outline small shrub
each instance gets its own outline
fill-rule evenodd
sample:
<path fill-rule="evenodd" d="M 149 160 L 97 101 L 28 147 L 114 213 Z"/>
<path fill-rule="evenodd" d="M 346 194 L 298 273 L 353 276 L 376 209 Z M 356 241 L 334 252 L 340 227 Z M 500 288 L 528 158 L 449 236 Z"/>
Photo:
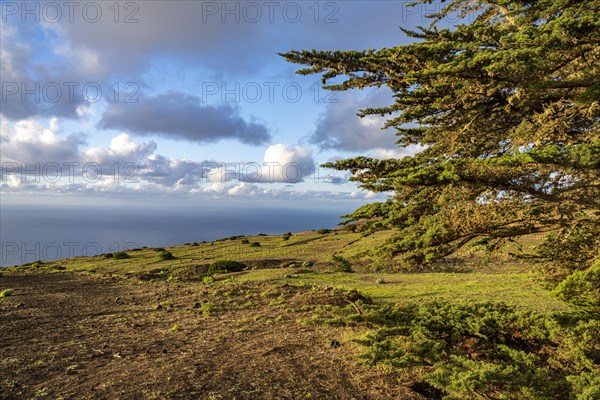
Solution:
<path fill-rule="evenodd" d="M 197 308 L 199 312 L 206 316 L 208 316 L 212 315 L 216 311 L 216 307 L 213 303 L 209 302 L 204 302 L 199 304 Z"/>
<path fill-rule="evenodd" d="M 14 292 L 14 289 L 10 288 L 0 291 L 0 298 L 3 298 L 11 296 Z"/>
<path fill-rule="evenodd" d="M 259 247 L 262 245 L 258 242 L 252 242 L 251 244 L 250 242 L 250 247 Z"/>
<path fill-rule="evenodd" d="M 162 252 L 166 251 L 165 249 L 161 247 L 157 247 L 157 248 L 152 249 L 157 252 Z"/>
<path fill-rule="evenodd" d="M 303 267 L 301 268 L 305 268 L 312 267 L 314 264 L 314 262 L 310 261 L 307 261 L 303 262 L 301 266 Z"/>
<path fill-rule="evenodd" d="M 324 234 L 328 234 L 332 231 L 330 229 L 326 229 L 325 228 L 317 230 L 317 233 L 324 235 Z"/>
<path fill-rule="evenodd" d="M 176 259 L 171 253 L 167 251 L 164 251 L 159 254 L 159 255 L 160 260 L 164 260 L 165 261 L 170 260 L 174 260 Z"/>
<path fill-rule="evenodd" d="M 268 236 L 268 235 L 264 233 L 260 233 L 256 236 Z"/>
<path fill-rule="evenodd" d="M 108 259 L 109 258 L 113 258 L 113 254 L 111 253 L 106 253 L 108 254 L 104 254 L 103 257 Z"/>
<path fill-rule="evenodd" d="M 585 310 L 598 313 L 600 310 L 600 259 L 591 267 L 585 270 L 574 272 L 561 282 L 558 285 L 554 291 L 561 299 Z"/>
<path fill-rule="evenodd" d="M 239 272 L 244 270 L 246 266 L 245 264 L 236 261 L 230 260 L 217 260 L 210 265 L 208 270 L 208 274 L 212 275 L 213 274 L 225 273 L 230 272 Z"/>
<path fill-rule="evenodd" d="M 242 239 L 241 242 L 243 244 L 248 244 L 250 243 L 248 239 Z"/>
<path fill-rule="evenodd" d="M 292 234 L 291 232 L 288 232 L 282 235 L 282 239 L 286 241 L 290 239 L 289 238 L 293 235 Z"/>
<path fill-rule="evenodd" d="M 335 265 L 335 267 L 334 271 L 337 272 L 351 273 L 353 272 L 351 264 L 348 260 L 341 256 L 335 255 L 334 254 L 331 258 Z"/>
<path fill-rule="evenodd" d="M 113 258 L 116 260 L 128 259 L 131 257 L 125 252 L 117 252 L 113 254 Z"/>
<path fill-rule="evenodd" d="M 355 321 L 363 321 L 380 329 L 354 341 L 367 347 L 361 358 L 371 365 L 381 364 L 404 371 L 416 377 L 413 387 L 425 394 L 437 393 L 436 398 L 461 399 L 491 398 L 514 399 L 593 399 L 600 391 L 600 380 L 597 373 L 597 354 L 592 351 L 600 345 L 600 321 L 555 316 L 522 311 L 503 303 L 463 301 L 458 303 L 432 302 L 401 307 L 390 305 L 368 307 L 363 315 L 351 317 Z M 423 375 L 423 366 L 428 367 Z"/>

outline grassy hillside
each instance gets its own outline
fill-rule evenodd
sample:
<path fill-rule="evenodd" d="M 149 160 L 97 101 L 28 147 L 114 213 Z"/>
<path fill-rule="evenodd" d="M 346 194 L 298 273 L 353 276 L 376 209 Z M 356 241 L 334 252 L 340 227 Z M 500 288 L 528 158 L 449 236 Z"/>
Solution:
<path fill-rule="evenodd" d="M 35 263 L 15 268 L 21 270 L 65 271 L 140 278 L 150 280 L 188 281 L 202 279 L 211 263 L 218 260 L 235 260 L 246 264 L 246 271 L 224 275 L 218 278 L 246 282 L 270 281 L 279 283 L 322 286 L 337 286 L 357 289 L 372 297 L 377 303 L 416 303 L 428 300 L 500 300 L 534 311 L 551 311 L 566 310 L 567 306 L 542 288 L 534 267 L 507 256 L 510 249 L 504 249 L 491 260 L 480 246 L 469 246 L 438 265 L 435 272 L 417 273 L 381 273 L 372 271 L 368 252 L 391 236 L 389 230 L 367 235 L 346 229 L 310 231 L 278 236 L 259 235 L 255 236 L 236 236 L 206 243 L 193 243 L 163 248 L 143 248 L 126 251 L 127 259 L 117 259 L 110 254 L 91 257 L 80 257 L 44 263 Z M 350 262 L 353 273 L 336 272 L 336 262 L 331 259 L 334 254 Z M 539 239 L 537 234 L 521 240 L 528 245 Z M 173 254 L 173 258 L 166 260 L 161 257 L 163 251 Z"/>
<path fill-rule="evenodd" d="M 0 367 L 1 383 L 0 392 L 11 398 L 30 398 L 36 396 L 91 398 L 91 389 L 102 397 L 235 399 L 324 398 L 405 399 L 554 398 L 594 399 L 600 387 L 600 323 L 575 311 L 543 288 L 535 266 L 511 257 L 510 253 L 538 242 L 543 235 L 530 235 L 518 243 L 508 243 L 492 256 L 485 251 L 486 240 L 477 240 L 426 272 L 376 271 L 368 252 L 391 236 L 390 231 L 367 235 L 346 228 L 279 235 L 238 236 L 207 243 L 192 243 L 164 248 L 141 248 L 119 253 L 35 263 L 0 271 L 0 311 L 7 322 L 0 325 L 0 357 L 7 361 Z M 225 260 L 243 262 L 243 270 L 215 274 L 215 262 Z"/>

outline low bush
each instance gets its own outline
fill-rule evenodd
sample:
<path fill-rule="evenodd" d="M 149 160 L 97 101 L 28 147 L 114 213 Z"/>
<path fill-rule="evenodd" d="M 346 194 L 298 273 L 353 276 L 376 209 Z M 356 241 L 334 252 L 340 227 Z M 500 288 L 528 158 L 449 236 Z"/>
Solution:
<path fill-rule="evenodd" d="M 570 303 L 586 311 L 592 312 L 600 316 L 600 259 L 587 269 L 573 272 L 557 285 L 554 291 L 561 299 Z"/>
<path fill-rule="evenodd" d="M 330 229 L 326 229 L 325 228 L 317 230 L 317 233 L 322 234 L 327 234 L 331 232 L 331 230 Z"/>
<path fill-rule="evenodd" d="M 353 315 L 353 321 L 361 321 L 380 328 L 357 342 L 368 348 L 361 356 L 368 364 L 381 364 L 405 370 L 407 376 L 413 376 L 413 388 L 421 393 L 447 399 L 477 399 L 481 398 L 524 399 L 592 399 L 600 396 L 600 378 L 598 372 L 600 365 L 600 321 L 581 316 L 547 315 L 521 311 L 502 303 L 463 302 L 459 303 L 434 302 L 400 308 L 390 305 L 369 307 L 363 315 Z"/>
<path fill-rule="evenodd" d="M 208 274 L 215 274 L 231 272 L 237 272 L 245 270 L 246 265 L 240 262 L 235 261 L 231 260 L 219 260 L 214 262 L 210 265 L 208 270 Z"/>
<path fill-rule="evenodd" d="M 259 247 L 262 245 L 258 242 L 252 242 L 251 244 L 250 242 L 250 247 Z"/>
<path fill-rule="evenodd" d="M 175 260 L 176 258 L 171 253 L 167 251 L 164 251 L 159 254 L 159 259 L 162 260 L 166 261 L 169 260 Z"/>
<path fill-rule="evenodd" d="M 351 264 L 348 260 L 341 256 L 336 255 L 332 255 L 331 259 L 335 266 L 334 272 L 338 272 L 351 273 L 353 272 Z"/>
<path fill-rule="evenodd" d="M 293 235 L 292 234 L 291 232 L 288 232 L 282 235 L 282 239 L 286 241 L 290 239 L 289 238 Z"/>
<path fill-rule="evenodd" d="M 117 252 L 113 254 L 113 259 L 117 260 L 128 259 L 131 257 L 125 252 Z"/>

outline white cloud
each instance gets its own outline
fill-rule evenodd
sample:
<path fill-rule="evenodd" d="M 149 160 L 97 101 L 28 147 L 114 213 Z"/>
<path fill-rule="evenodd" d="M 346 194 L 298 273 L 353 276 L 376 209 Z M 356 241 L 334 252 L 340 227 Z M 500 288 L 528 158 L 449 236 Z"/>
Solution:
<path fill-rule="evenodd" d="M 277 182 L 296 183 L 304 181 L 305 177 L 309 176 L 314 172 L 315 164 L 310 150 L 301 146 L 295 146 L 284 144 L 271 145 L 265 152 L 264 159 L 264 164 L 259 181 L 264 182 Z"/>
<path fill-rule="evenodd" d="M 350 192 L 311 190 L 300 184 L 315 171 L 312 152 L 305 147 L 286 144 L 276 144 L 266 148 L 262 162 L 229 164 L 223 169 L 217 162 L 197 161 L 170 158 L 157 153 L 158 147 L 155 142 L 137 142 L 127 134 L 122 133 L 112 138 L 107 146 L 85 147 L 87 143 L 76 136 L 71 135 L 64 138 L 58 118 L 53 118 L 45 124 L 35 119 L 22 120 L 13 123 L 2 117 L 1 124 L 2 162 L 13 162 L 10 168 L 2 170 L 1 188 L 9 193 L 98 195 L 131 196 L 136 195 L 195 196 L 205 198 L 288 199 L 370 199 L 374 194 L 366 192 Z M 37 171 L 43 170 L 44 162 L 65 166 L 67 162 L 77 165 L 68 177 L 64 168 L 61 180 L 43 176 L 39 179 L 32 179 L 31 172 L 24 175 L 14 168 L 25 164 L 37 163 L 43 165 Z M 227 179 L 222 179 L 221 172 L 228 172 Z M 86 172 L 86 165 L 93 165 Z M 218 166 L 212 170 L 206 166 Z"/>
<path fill-rule="evenodd" d="M 227 163 L 229 164 L 206 163 L 207 170 L 206 179 L 210 182 L 219 182 L 238 181 L 250 183 L 298 183 L 303 182 L 305 178 L 313 174 L 315 169 L 315 163 L 310 150 L 304 147 L 285 144 L 275 144 L 267 148 L 264 155 L 262 163 L 254 162 L 247 162 Z"/>
<path fill-rule="evenodd" d="M 77 161 L 79 148 L 86 144 L 84 135 L 69 135 L 64 139 L 59 136 L 60 126 L 57 118 L 52 118 L 46 126 L 39 121 L 32 118 L 11 123 L 4 117 L 0 116 L 0 122 L 1 130 L 0 135 L 1 151 L 0 156 L 2 162 L 27 163 L 44 163 L 68 161 Z"/>
<path fill-rule="evenodd" d="M 406 156 L 412 156 L 424 149 L 424 146 L 411 145 L 406 148 L 387 149 L 383 148 L 379 148 L 372 150 L 368 152 L 368 156 L 374 158 L 383 160 L 388 159 L 400 159 Z"/>
<path fill-rule="evenodd" d="M 111 139 L 110 147 L 104 148 L 89 148 L 85 150 L 84 156 L 86 160 L 106 165 L 116 162 L 138 162 L 145 159 L 156 151 L 157 147 L 155 142 L 137 144 L 131 139 L 129 135 L 123 133 Z"/>

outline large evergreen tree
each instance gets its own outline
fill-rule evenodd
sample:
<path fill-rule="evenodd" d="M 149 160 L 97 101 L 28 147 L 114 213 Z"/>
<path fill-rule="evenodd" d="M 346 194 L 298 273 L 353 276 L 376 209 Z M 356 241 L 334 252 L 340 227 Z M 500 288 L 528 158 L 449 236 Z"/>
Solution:
<path fill-rule="evenodd" d="M 326 164 L 330 168 L 350 171 L 363 188 L 378 192 L 394 192 L 387 202 L 367 205 L 348 216 L 349 220 L 370 219 L 371 228 L 394 228 L 398 234 L 378 251 L 381 256 L 393 257 L 408 265 L 426 266 L 452 252 L 475 237 L 485 235 L 492 242 L 542 230 L 554 232 L 536 254 L 546 258 L 552 277 L 558 282 L 574 270 L 586 270 L 600 255 L 600 1 L 544 0 L 453 0 L 437 14 L 431 16 L 431 25 L 416 32 L 402 30 L 415 41 L 409 45 L 365 51 L 291 51 L 282 55 L 288 61 L 308 66 L 298 74 L 321 74 L 325 89 L 336 90 L 388 86 L 394 93 L 394 103 L 387 107 L 362 109 L 358 116 L 374 115 L 389 116 L 386 126 L 395 128 L 400 148 L 416 143 L 426 148 L 415 156 L 388 160 L 359 157 Z M 442 27 L 445 16 L 455 12 L 473 21 L 449 28 Z"/>

